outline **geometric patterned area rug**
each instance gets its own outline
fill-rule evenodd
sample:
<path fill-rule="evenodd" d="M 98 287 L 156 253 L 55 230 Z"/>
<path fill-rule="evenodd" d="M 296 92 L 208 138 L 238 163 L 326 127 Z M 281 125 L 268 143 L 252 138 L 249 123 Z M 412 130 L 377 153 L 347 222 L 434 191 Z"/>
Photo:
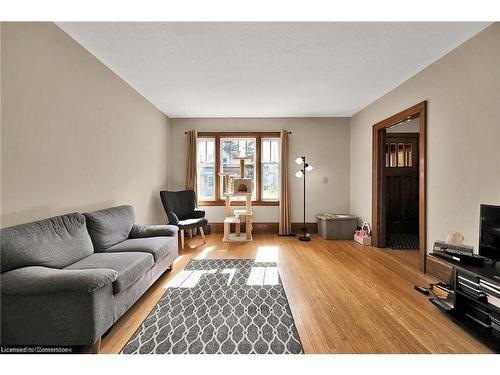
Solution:
<path fill-rule="evenodd" d="M 273 262 L 257 262 L 252 259 L 203 259 L 190 261 L 187 266 L 168 283 L 166 292 L 152 311 L 122 350 L 124 354 L 303 354 L 303 349 L 279 274 L 277 264 Z"/>

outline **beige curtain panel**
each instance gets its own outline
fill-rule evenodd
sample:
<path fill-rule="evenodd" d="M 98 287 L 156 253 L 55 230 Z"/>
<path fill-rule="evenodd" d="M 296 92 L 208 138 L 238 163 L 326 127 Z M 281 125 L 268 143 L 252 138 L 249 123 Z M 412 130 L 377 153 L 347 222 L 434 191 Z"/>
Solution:
<path fill-rule="evenodd" d="M 187 131 L 187 160 L 186 183 L 186 190 L 192 190 L 196 192 L 197 188 L 197 157 L 196 153 L 197 147 L 197 132 L 193 130 Z"/>
<path fill-rule="evenodd" d="M 279 213 L 279 235 L 287 236 L 292 234 L 291 227 L 291 217 L 290 202 L 289 181 L 289 136 L 287 130 L 282 130 L 280 135 L 281 141 L 281 149 L 280 190 Z"/>

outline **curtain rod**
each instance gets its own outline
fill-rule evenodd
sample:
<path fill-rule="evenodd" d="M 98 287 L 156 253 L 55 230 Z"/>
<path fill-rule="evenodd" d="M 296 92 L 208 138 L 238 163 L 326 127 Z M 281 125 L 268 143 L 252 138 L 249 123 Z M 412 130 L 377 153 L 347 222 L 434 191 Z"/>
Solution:
<path fill-rule="evenodd" d="M 273 132 L 271 131 L 246 131 L 248 132 L 242 131 L 233 131 L 232 133 L 252 134 L 255 133 L 279 133 L 280 131 Z M 207 132 L 214 133 L 228 133 L 228 131 L 209 131 Z M 288 130 L 287 134 L 292 134 L 292 132 Z M 184 134 L 188 134 L 187 130 L 186 132 L 185 130 Z M 229 133 L 231 133 L 230 131 Z"/>

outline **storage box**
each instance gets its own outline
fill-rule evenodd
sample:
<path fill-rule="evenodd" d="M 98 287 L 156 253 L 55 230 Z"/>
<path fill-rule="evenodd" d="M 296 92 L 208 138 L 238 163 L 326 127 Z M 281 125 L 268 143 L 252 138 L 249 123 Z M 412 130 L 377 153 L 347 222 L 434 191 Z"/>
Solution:
<path fill-rule="evenodd" d="M 363 245 L 371 246 L 371 236 L 359 236 L 355 234 L 354 236 L 354 240 L 359 243 Z"/>
<path fill-rule="evenodd" d="M 358 222 L 358 217 L 353 215 L 343 214 L 317 214 L 318 233 L 324 238 L 330 240 L 349 240 L 353 238 L 353 234 L 357 228 Z"/>

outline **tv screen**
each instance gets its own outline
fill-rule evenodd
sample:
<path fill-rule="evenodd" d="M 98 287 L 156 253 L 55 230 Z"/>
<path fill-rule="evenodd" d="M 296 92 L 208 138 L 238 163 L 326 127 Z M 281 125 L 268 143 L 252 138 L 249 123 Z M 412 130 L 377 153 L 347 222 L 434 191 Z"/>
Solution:
<path fill-rule="evenodd" d="M 479 254 L 488 258 L 495 260 L 500 260 L 500 206 L 486 205 L 480 205 L 480 229 L 479 250 Z"/>

